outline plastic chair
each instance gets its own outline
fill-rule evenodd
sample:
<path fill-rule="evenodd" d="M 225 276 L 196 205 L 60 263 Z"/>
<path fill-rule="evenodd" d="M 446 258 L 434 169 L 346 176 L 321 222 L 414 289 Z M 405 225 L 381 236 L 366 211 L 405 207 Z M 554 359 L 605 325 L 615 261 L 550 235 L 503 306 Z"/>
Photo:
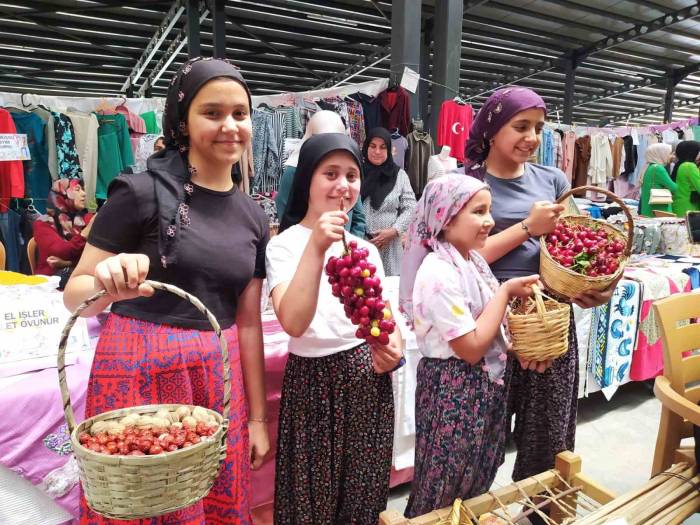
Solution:
<path fill-rule="evenodd" d="M 6 253 L 5 248 L 2 242 L 0 242 L 0 271 L 4 271 L 5 270 L 6 258 Z"/>
<path fill-rule="evenodd" d="M 700 426 L 700 408 L 697 404 L 700 399 L 700 355 L 683 356 L 685 352 L 700 348 L 700 324 L 688 324 L 678 327 L 678 322 L 700 317 L 700 293 L 685 293 L 673 295 L 653 303 L 656 320 L 661 332 L 664 354 L 664 375 L 655 379 L 654 394 L 663 403 L 652 468 L 652 477 L 673 464 L 674 455 L 679 448 L 682 439 L 693 436 L 692 424 Z"/>
<path fill-rule="evenodd" d="M 27 244 L 27 255 L 32 275 L 34 275 L 36 267 L 37 259 L 37 248 L 35 238 L 31 237 Z"/>

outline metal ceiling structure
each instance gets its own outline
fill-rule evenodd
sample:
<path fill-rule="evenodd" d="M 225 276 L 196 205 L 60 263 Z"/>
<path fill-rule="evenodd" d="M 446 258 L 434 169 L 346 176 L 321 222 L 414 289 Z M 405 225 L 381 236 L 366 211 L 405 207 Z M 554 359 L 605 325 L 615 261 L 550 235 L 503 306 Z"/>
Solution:
<path fill-rule="evenodd" d="M 254 94 L 301 91 L 335 84 L 351 76 L 354 83 L 389 76 L 391 39 L 392 2 L 377 0 L 337 0 L 318 2 L 310 0 L 43 0 L 0 3 L 0 91 L 26 92 L 55 95 L 99 96 L 120 94 L 164 96 L 170 79 L 187 57 L 188 47 L 199 45 L 202 55 L 224 55 L 239 65 Z M 700 103 L 700 2 L 693 0 L 464 0 L 459 84 L 462 95 L 478 107 L 492 89 L 509 83 L 528 86 L 538 91 L 563 121 L 566 104 L 575 123 L 659 123 L 673 106 L 673 119 L 697 116 Z M 436 0 L 423 0 L 421 14 L 423 41 L 428 43 L 427 56 L 431 57 Z M 421 71 L 430 78 L 430 66 Z"/>

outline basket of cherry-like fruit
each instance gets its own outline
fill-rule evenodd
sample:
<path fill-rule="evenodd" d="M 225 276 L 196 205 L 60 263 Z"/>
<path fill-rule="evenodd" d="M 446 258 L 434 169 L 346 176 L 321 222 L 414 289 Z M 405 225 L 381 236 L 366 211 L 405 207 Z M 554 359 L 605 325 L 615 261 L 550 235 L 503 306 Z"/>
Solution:
<path fill-rule="evenodd" d="M 124 520 L 154 517 L 192 505 L 208 493 L 219 473 L 220 465 L 226 455 L 226 441 L 230 403 L 230 375 L 227 345 L 219 325 L 212 313 L 196 298 L 174 286 L 153 281 L 146 281 L 152 288 L 173 293 L 188 301 L 208 318 L 218 338 L 222 352 L 224 385 L 222 414 L 204 407 L 181 404 L 158 404 L 126 408 L 102 413 L 76 424 L 65 374 L 65 351 L 69 334 L 77 318 L 83 310 L 107 293 L 101 291 L 85 301 L 71 317 L 63 331 L 58 352 L 58 373 L 65 415 L 85 497 L 91 509 L 105 517 Z"/>
<path fill-rule="evenodd" d="M 571 190 L 560 197 L 557 202 L 565 202 L 572 194 L 582 191 L 592 191 L 604 194 L 620 205 L 627 218 L 626 233 L 602 220 L 593 219 L 589 216 L 573 215 L 562 216 L 554 230 L 550 234 L 541 236 L 540 277 L 544 285 L 559 296 L 571 299 L 582 292 L 594 290 L 599 291 L 606 290 L 623 271 L 631 252 L 634 224 L 632 216 L 624 203 L 611 192 L 592 186 L 583 186 Z"/>

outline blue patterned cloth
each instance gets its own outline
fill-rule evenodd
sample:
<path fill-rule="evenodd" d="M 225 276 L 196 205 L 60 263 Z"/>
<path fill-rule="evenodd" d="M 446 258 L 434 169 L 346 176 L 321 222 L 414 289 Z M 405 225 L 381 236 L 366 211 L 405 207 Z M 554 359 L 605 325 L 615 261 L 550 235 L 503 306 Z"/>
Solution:
<path fill-rule="evenodd" d="M 597 384 L 602 388 L 623 383 L 629 380 L 630 369 L 634 350 L 636 346 L 642 295 L 642 285 L 637 281 L 622 279 L 615 290 L 609 303 L 594 308 L 591 326 L 590 351 L 592 356 L 591 363 L 591 371 Z"/>
<path fill-rule="evenodd" d="M 60 178 L 82 178 L 82 171 L 80 165 L 79 156 L 76 148 L 75 135 L 72 123 L 69 117 L 59 112 L 52 112 L 53 118 L 56 144 L 58 176 Z"/>

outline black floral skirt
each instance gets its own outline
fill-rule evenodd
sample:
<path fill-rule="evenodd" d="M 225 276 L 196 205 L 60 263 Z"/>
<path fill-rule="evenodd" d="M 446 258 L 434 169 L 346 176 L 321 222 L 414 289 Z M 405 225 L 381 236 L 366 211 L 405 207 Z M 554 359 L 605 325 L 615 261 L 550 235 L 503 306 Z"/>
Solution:
<path fill-rule="evenodd" d="M 394 417 L 392 385 L 388 374 L 378 375 L 373 370 L 369 346 L 361 346 L 326 357 L 306 358 L 290 354 L 285 370 L 280 411 L 276 464 L 275 497 L 275 524 L 280 525 L 377 525 L 379 513 L 385 510 L 388 498 L 393 439 Z"/>

